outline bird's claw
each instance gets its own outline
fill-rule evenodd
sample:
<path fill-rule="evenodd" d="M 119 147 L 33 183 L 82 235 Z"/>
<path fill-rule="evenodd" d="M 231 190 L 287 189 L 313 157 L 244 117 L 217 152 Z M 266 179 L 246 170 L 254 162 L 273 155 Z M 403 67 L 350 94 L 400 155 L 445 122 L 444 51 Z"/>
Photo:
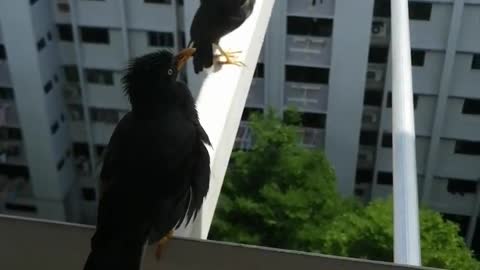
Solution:
<path fill-rule="evenodd" d="M 214 55 L 216 62 L 217 63 L 222 65 L 227 64 L 235 65 L 241 67 L 246 67 L 245 63 L 242 63 L 244 62 L 238 60 L 238 54 L 242 53 L 240 52 L 242 51 L 229 51 L 218 55 Z M 226 60 L 220 60 L 220 59 L 222 57 Z"/>
<path fill-rule="evenodd" d="M 173 236 L 173 230 L 172 230 L 165 236 L 156 243 L 155 254 L 156 259 L 157 261 L 160 260 L 161 257 L 167 243 Z"/>

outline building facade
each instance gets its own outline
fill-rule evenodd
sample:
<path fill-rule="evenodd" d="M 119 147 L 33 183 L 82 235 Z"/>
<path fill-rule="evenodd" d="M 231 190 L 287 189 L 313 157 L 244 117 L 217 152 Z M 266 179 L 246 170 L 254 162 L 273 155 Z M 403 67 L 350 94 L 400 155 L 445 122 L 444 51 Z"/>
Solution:
<path fill-rule="evenodd" d="M 6 0 L 0 3 L 0 182 L 0 207 L 4 212 L 88 223 L 95 221 L 96 198 L 94 177 L 98 170 L 98 160 L 117 122 L 130 107 L 121 90 L 120 77 L 128 59 L 162 48 L 175 50 L 185 46 L 186 21 L 182 1 L 168 0 L 32 0 L 28 1 Z M 392 170 L 390 20 L 389 0 L 277 0 L 244 113 L 244 120 L 253 112 L 272 107 L 281 114 L 289 106 L 296 106 L 302 114 L 302 125 L 299 129 L 304 146 L 323 148 L 337 173 L 339 191 L 346 196 L 354 194 L 365 201 L 390 195 L 393 183 Z M 410 0 L 410 22 L 419 191 L 420 200 L 460 224 L 462 234 L 469 243 L 480 243 L 480 228 L 477 224 L 480 200 L 480 37 L 480 0 Z M 238 132 L 237 147 L 248 148 L 251 142 L 249 131 L 244 121 Z"/>

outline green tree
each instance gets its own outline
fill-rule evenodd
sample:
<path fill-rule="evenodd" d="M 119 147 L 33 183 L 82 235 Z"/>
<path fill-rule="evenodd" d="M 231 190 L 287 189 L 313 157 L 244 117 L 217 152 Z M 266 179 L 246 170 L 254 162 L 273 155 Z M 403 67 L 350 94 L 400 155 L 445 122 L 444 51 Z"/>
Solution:
<path fill-rule="evenodd" d="M 358 211 L 346 213 L 336 218 L 325 233 L 322 251 L 328 254 L 386 261 L 393 261 L 393 204 L 391 199 L 371 202 L 367 207 Z M 422 264 L 426 266 L 459 270 L 480 270 L 480 264 L 474 258 L 462 239 L 458 234 L 458 226 L 450 221 L 444 221 L 439 213 L 424 208 L 420 209 L 420 219 Z"/>
<path fill-rule="evenodd" d="M 283 248 L 307 250 L 314 250 L 329 222 L 335 216 L 351 206 L 343 202 L 337 194 L 335 187 L 335 177 L 332 169 L 321 151 L 304 149 L 299 143 L 299 138 L 295 127 L 282 123 L 271 111 L 263 115 L 253 115 L 250 120 L 254 143 L 253 147 L 249 152 L 238 151 L 233 153 L 231 163 L 227 173 L 209 238 L 215 239 Z M 289 123 L 299 122 L 298 113 L 292 112 L 287 114 Z"/>

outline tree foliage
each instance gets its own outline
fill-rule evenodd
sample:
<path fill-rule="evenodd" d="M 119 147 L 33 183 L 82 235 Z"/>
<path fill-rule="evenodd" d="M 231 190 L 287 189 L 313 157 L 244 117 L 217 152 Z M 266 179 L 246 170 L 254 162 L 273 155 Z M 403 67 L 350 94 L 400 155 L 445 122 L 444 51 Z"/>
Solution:
<path fill-rule="evenodd" d="M 336 191 L 335 184 L 335 174 L 321 150 L 309 150 L 300 146 L 296 128 L 288 124 L 298 124 L 300 118 L 296 112 L 290 111 L 285 114 L 286 124 L 280 120 L 270 111 L 263 116 L 254 114 L 250 119 L 250 125 L 254 138 L 253 148 L 248 151 L 237 151 L 233 153 L 213 222 L 209 238 L 219 240 L 323 253 L 328 254 L 385 261 L 393 261 L 393 221 L 391 200 L 371 202 L 367 207 L 362 207 L 353 201 L 342 199 Z M 479 263 L 472 258 L 471 253 L 458 235 L 458 228 L 455 224 L 444 221 L 439 214 L 427 209 L 420 209 L 423 265 L 458 270 L 480 270 Z"/>

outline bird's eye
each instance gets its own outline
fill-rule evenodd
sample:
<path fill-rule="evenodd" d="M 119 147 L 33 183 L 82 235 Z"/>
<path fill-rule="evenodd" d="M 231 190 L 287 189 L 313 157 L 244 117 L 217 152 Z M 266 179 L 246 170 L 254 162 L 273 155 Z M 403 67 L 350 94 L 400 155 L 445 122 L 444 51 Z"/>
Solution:
<path fill-rule="evenodd" d="M 168 75 L 172 75 L 174 72 L 172 68 L 171 67 L 168 71 Z"/>

